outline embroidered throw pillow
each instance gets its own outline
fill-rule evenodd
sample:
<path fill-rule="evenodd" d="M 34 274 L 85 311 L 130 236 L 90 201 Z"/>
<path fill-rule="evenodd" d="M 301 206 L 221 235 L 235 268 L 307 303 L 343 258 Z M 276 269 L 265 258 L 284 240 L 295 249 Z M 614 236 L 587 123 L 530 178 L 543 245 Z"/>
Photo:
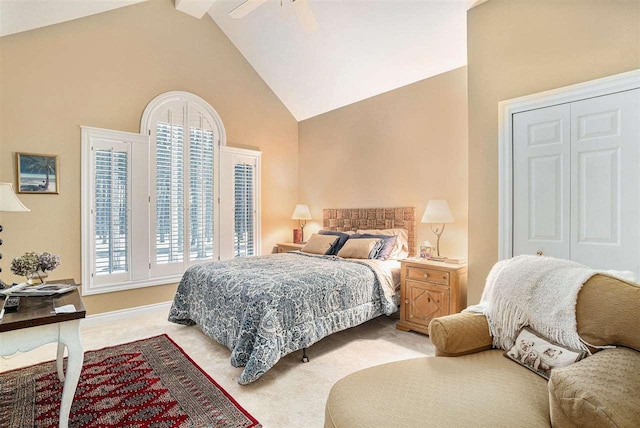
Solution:
<path fill-rule="evenodd" d="M 524 327 L 518 334 L 514 345 L 510 350 L 505 352 L 503 355 L 509 358 L 548 380 L 553 368 L 566 367 L 584 358 L 588 353 L 581 350 L 575 350 L 556 343 L 541 336 L 536 332 L 528 327 Z"/>

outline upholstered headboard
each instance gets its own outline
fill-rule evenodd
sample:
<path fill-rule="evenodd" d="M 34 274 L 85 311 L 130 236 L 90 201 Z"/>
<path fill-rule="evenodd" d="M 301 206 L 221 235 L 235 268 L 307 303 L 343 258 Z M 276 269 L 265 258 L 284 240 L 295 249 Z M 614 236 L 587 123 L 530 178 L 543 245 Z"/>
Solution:
<path fill-rule="evenodd" d="M 415 207 L 401 207 L 397 208 L 375 208 L 353 209 L 323 209 L 323 229 L 338 231 L 355 231 L 358 229 L 384 229 L 399 228 L 406 229 L 408 233 L 409 256 L 415 256 L 416 250 L 416 239 L 415 232 L 416 228 Z"/>

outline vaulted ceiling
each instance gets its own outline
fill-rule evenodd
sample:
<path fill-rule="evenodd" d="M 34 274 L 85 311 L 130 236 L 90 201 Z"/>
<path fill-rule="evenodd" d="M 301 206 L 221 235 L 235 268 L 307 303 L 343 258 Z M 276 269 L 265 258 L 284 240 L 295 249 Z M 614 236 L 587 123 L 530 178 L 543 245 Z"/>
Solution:
<path fill-rule="evenodd" d="M 291 0 L 269 0 L 242 19 L 232 19 L 228 14 L 244 0 L 174 0 L 180 8 L 201 9 L 209 14 L 295 117 L 299 121 L 462 66 L 466 65 L 466 12 L 475 1 L 471 0 L 308 0 L 318 24 L 316 32 L 306 33 L 296 18 Z M 133 4 L 145 0 L 0 0 L 0 36 L 58 23 Z"/>

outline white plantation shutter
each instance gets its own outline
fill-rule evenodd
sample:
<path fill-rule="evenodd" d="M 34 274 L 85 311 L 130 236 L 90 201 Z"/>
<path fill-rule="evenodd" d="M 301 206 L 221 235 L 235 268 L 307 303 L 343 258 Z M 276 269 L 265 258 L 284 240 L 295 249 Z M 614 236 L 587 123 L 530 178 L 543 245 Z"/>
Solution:
<path fill-rule="evenodd" d="M 221 167 L 221 197 L 220 211 L 221 219 L 221 241 L 220 245 L 221 258 L 226 259 L 256 255 L 260 255 L 260 165 L 261 153 L 257 151 L 225 147 L 220 149 Z"/>
<path fill-rule="evenodd" d="M 209 259 L 213 257 L 214 236 L 215 232 L 214 227 L 215 214 L 214 209 L 214 176 L 215 172 L 214 161 L 215 145 L 213 128 L 211 124 L 203 114 L 192 108 L 190 112 L 189 143 L 189 212 L 190 244 L 189 251 L 191 260 Z"/>
<path fill-rule="evenodd" d="M 101 148 L 94 148 L 95 182 L 95 191 L 94 212 L 96 237 L 95 238 L 95 275 L 107 275 L 128 272 L 129 268 L 129 152 L 127 144 L 120 144 L 119 147 Z"/>
<path fill-rule="evenodd" d="M 181 104 L 168 108 L 159 115 L 155 128 L 156 153 L 155 164 L 155 212 L 156 216 L 155 229 L 155 263 L 162 264 L 184 261 L 184 180 L 185 176 L 184 165 L 185 138 L 184 133 L 184 108 Z"/>
<path fill-rule="evenodd" d="M 148 225 L 149 212 L 147 198 L 149 193 L 148 184 L 149 138 L 142 135 L 94 128 L 82 127 L 82 269 L 82 294 L 93 294 L 131 288 L 133 283 L 149 280 L 148 257 L 149 240 Z"/>
<path fill-rule="evenodd" d="M 256 252 L 255 243 L 255 221 L 256 217 L 255 208 L 255 173 L 256 167 L 254 163 L 238 163 L 234 165 L 234 257 L 254 256 Z"/>
<path fill-rule="evenodd" d="M 164 277 L 181 274 L 191 264 L 218 258 L 217 222 L 218 198 L 218 188 L 217 153 L 222 133 L 219 122 L 200 99 L 181 93 L 158 102 L 146 119 L 151 141 L 151 151 L 154 188 L 151 195 L 153 217 L 150 221 L 150 227 L 155 238 L 155 243 L 151 251 L 151 276 Z"/>

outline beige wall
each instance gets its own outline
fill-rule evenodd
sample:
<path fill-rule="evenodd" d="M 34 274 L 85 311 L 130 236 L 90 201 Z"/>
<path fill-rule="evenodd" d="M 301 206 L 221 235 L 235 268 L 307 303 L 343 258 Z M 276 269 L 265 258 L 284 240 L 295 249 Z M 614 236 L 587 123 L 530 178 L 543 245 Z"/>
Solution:
<path fill-rule="evenodd" d="M 416 206 L 418 219 L 418 243 L 428 238 L 435 246 L 434 236 L 427 225 L 419 222 L 429 199 L 443 198 L 448 200 L 456 222 L 446 227 L 441 244 L 441 252 L 446 255 L 465 255 L 467 248 L 467 83 L 467 69 L 463 67 L 353 104 L 301 122 L 299 126 L 300 202 L 309 204 L 314 221 L 305 231 L 310 233 L 321 228 L 322 208 L 351 208 Z"/>
<path fill-rule="evenodd" d="M 498 102 L 504 100 L 640 68 L 640 0 L 491 0 L 468 11 L 469 161 L 469 304 L 478 303 L 486 276 L 498 255 Z"/>
<path fill-rule="evenodd" d="M 172 90 L 190 91 L 206 99 L 221 116 L 227 132 L 228 145 L 257 147 L 262 150 L 262 209 L 263 251 L 270 251 L 274 243 L 289 239 L 292 225 L 288 219 L 297 200 L 298 123 L 217 26 L 208 16 L 198 20 L 175 10 L 171 0 L 155 0 L 77 20 L 10 36 L 0 38 L 0 181 L 15 182 L 15 152 L 32 152 L 58 155 L 60 163 L 60 195 L 20 195 L 20 199 L 32 210 L 28 213 L 3 213 L 2 218 L 5 257 L 1 262 L 4 281 L 20 279 L 10 275 L 10 259 L 27 251 L 49 251 L 61 255 L 63 263 L 53 274 L 53 278 L 80 278 L 80 125 L 138 132 L 141 115 L 147 103 L 158 94 Z M 90 314 L 171 300 L 175 290 L 175 284 L 85 297 L 85 302 Z"/>

